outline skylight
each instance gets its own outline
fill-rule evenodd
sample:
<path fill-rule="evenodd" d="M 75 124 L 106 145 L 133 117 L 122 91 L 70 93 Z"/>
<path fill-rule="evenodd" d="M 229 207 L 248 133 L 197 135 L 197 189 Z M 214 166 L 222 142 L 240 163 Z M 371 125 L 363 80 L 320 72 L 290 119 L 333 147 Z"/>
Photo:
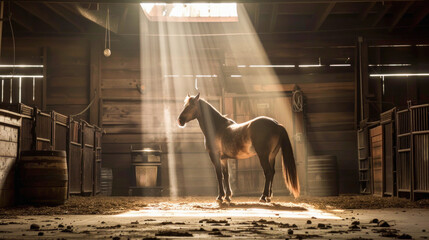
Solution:
<path fill-rule="evenodd" d="M 150 21 L 158 21 L 181 22 L 234 22 L 238 21 L 237 7 L 237 3 L 175 3 L 171 4 L 163 3 L 140 3 L 141 6 L 145 14 Z"/>

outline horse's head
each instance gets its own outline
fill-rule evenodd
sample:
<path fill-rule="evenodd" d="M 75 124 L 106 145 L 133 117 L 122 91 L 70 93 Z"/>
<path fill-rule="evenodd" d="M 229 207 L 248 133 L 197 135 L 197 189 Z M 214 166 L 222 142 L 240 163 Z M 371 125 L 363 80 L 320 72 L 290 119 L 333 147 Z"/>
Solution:
<path fill-rule="evenodd" d="M 185 99 L 184 103 L 185 101 L 184 107 L 178 118 L 178 123 L 179 127 L 185 127 L 186 123 L 198 117 L 199 113 L 199 99 L 200 93 L 197 94 L 197 95 L 193 97 L 188 95 Z"/>

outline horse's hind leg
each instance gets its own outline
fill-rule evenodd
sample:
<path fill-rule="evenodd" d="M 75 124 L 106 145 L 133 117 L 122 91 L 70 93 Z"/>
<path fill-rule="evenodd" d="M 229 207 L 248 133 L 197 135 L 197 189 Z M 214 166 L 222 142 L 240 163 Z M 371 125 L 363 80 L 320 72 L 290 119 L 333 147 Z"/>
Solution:
<path fill-rule="evenodd" d="M 228 164 L 227 159 L 222 159 L 221 162 L 223 176 L 224 182 L 224 186 L 226 194 L 225 199 L 226 202 L 229 203 L 231 202 L 232 192 L 229 180 Z"/>

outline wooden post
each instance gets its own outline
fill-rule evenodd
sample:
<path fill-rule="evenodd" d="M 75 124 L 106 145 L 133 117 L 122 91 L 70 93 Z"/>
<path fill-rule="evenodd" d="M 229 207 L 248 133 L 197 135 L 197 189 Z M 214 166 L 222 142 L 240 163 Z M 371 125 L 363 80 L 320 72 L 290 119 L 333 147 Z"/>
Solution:
<path fill-rule="evenodd" d="M 368 71 L 368 46 L 367 42 L 364 41 L 362 37 L 359 37 L 358 41 L 359 61 L 359 69 L 360 91 L 360 106 L 361 108 L 360 113 L 361 117 L 360 120 L 365 120 L 363 119 L 369 118 L 369 105 L 367 100 L 368 92 L 368 78 L 369 80 Z"/>
<path fill-rule="evenodd" d="M 100 103 L 100 59 L 101 51 L 100 46 L 101 42 L 97 39 L 92 39 L 90 43 L 90 84 L 89 101 L 94 100 L 93 104 L 90 108 L 89 115 L 89 123 L 100 126 L 100 119 L 99 115 Z"/>
<path fill-rule="evenodd" d="M 4 10 L 4 1 L 1 1 L 0 6 L 0 19 L 3 19 L 0 22 L 0 55 L 1 57 L 2 41 L 2 34 L 3 26 Z"/>
<path fill-rule="evenodd" d="M 43 51 L 43 70 L 42 87 L 42 110 L 46 110 L 47 98 L 46 99 L 47 89 L 47 56 L 48 54 L 47 47 L 45 46 L 42 51 Z"/>

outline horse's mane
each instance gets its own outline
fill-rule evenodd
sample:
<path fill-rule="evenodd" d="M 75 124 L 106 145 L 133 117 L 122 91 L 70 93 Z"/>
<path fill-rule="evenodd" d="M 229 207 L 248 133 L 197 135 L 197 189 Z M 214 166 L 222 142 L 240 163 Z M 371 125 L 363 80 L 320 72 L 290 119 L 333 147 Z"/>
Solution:
<path fill-rule="evenodd" d="M 210 115 L 212 115 L 209 117 L 215 118 L 222 119 L 229 122 L 234 123 L 235 123 L 234 121 L 226 117 L 226 115 L 221 114 L 216 108 L 207 101 L 204 99 L 200 98 L 199 100 L 202 112 L 204 113 L 202 114 L 208 114 L 203 110 L 208 110 Z"/>

